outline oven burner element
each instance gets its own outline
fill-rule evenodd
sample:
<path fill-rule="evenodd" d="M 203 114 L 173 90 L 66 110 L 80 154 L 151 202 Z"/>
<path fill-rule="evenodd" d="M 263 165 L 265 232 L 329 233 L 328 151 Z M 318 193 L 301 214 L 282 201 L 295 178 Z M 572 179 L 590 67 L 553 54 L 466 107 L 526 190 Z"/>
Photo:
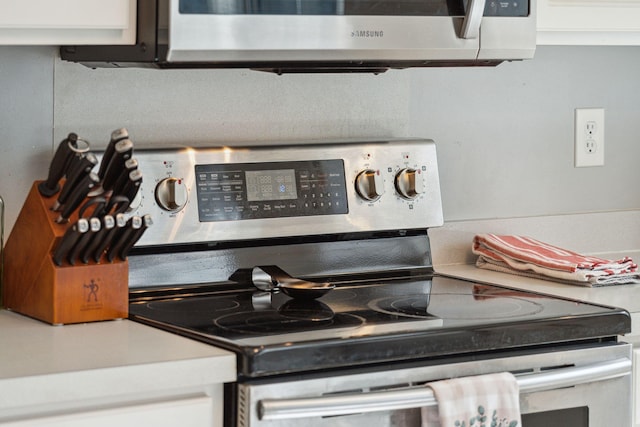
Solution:
<path fill-rule="evenodd" d="M 297 305 L 292 299 L 289 304 L 285 303 L 277 310 L 251 312 L 253 311 L 233 313 L 221 316 L 214 320 L 215 326 L 236 333 L 255 335 L 278 333 L 279 334 L 297 332 L 308 332 L 319 329 L 334 328 L 357 328 L 365 323 L 365 319 L 350 313 L 334 313 L 325 305 L 320 303 L 309 305 Z"/>
<path fill-rule="evenodd" d="M 432 307 L 431 311 L 433 315 L 450 320 L 490 320 L 516 318 L 533 315 L 541 312 L 545 309 L 543 305 L 532 300 L 518 297 L 501 294 L 492 295 L 480 293 L 476 293 L 474 288 L 474 293 L 470 294 L 446 293 L 432 293 L 431 296 Z"/>
<path fill-rule="evenodd" d="M 239 302 L 231 298 L 209 297 L 202 297 L 204 298 L 190 299 L 177 298 L 170 300 L 164 300 L 156 302 L 150 302 L 145 305 L 150 309 L 160 311 L 180 313 L 208 313 L 213 316 L 222 311 L 227 311 L 235 309 L 239 307 Z"/>
<path fill-rule="evenodd" d="M 394 316 L 417 318 L 423 319 L 432 317 L 434 316 L 426 311 L 429 304 L 430 295 L 421 294 L 417 295 L 410 295 L 399 297 L 391 297 L 376 299 L 368 303 L 369 308 L 378 312 Z"/>

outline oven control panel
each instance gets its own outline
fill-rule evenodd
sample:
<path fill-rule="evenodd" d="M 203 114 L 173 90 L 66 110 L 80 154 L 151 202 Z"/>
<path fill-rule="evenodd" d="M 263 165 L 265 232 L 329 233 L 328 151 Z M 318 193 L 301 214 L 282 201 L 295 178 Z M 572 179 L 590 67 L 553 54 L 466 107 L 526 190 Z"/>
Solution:
<path fill-rule="evenodd" d="M 136 150 L 134 154 L 144 178 L 138 197 L 132 204 L 131 215 L 150 213 L 154 221 L 153 227 L 138 241 L 139 246 L 244 240 L 325 234 L 412 229 L 439 226 L 443 221 L 435 145 L 432 140 L 418 139 L 310 143 L 277 145 L 146 150 Z"/>
<path fill-rule="evenodd" d="M 325 160 L 251 163 L 195 165 L 195 181 L 199 218 L 202 222 L 326 215 L 348 213 L 347 196 L 343 160 Z"/>

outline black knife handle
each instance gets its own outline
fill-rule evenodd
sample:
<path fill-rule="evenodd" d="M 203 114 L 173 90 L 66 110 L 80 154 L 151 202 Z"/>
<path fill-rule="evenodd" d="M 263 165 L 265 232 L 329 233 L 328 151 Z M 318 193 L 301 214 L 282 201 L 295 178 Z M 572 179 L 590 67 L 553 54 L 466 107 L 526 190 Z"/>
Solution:
<path fill-rule="evenodd" d="M 75 187 L 85 175 L 89 174 L 98 161 L 95 155 L 91 153 L 88 153 L 80 159 L 73 168 L 69 170 L 66 180 L 57 200 L 52 207 L 52 210 L 57 211 L 66 203 L 70 195 Z"/>
<path fill-rule="evenodd" d="M 67 229 L 53 253 L 53 261 L 57 266 L 61 266 L 63 260 L 78 240 L 82 234 L 86 233 L 89 229 L 89 223 L 87 219 L 81 218 L 72 226 Z"/>
<path fill-rule="evenodd" d="M 129 176 L 131 172 L 138 169 L 138 160 L 132 157 L 125 161 L 123 173 L 118 176 L 116 181 L 112 189 L 114 194 L 122 194 L 124 188 L 129 180 Z"/>
<path fill-rule="evenodd" d="M 128 254 L 132 248 L 140 239 L 143 235 L 147 229 L 153 225 L 152 216 L 146 213 L 142 218 L 142 224 L 140 228 L 136 230 L 133 234 L 124 244 L 118 253 L 118 257 L 122 260 L 126 260 Z"/>
<path fill-rule="evenodd" d="M 98 174 L 101 180 L 103 179 L 107 169 L 109 163 L 115 151 L 115 144 L 121 140 L 129 138 L 128 132 L 126 128 L 121 128 L 112 132 L 110 140 L 103 154 L 99 169 Z"/>
<path fill-rule="evenodd" d="M 82 263 L 87 264 L 92 256 L 95 260 L 94 254 L 98 249 L 102 241 L 107 233 L 115 227 L 115 218 L 111 215 L 106 215 L 102 217 L 101 222 L 102 224 L 100 230 L 92 236 L 91 241 L 84 252 L 80 254 L 80 259 Z"/>
<path fill-rule="evenodd" d="M 65 173 L 65 169 L 70 159 L 77 147 L 78 136 L 74 133 L 70 133 L 65 139 L 61 141 L 50 164 L 47 179 L 38 185 L 38 189 L 41 195 L 45 197 L 50 197 L 57 193 L 60 190 L 59 181 Z"/>
<path fill-rule="evenodd" d="M 114 241 L 107 250 L 106 257 L 108 262 L 112 262 L 115 258 L 122 250 L 126 245 L 133 237 L 137 231 L 142 227 L 142 218 L 138 216 L 133 216 L 128 220 L 126 225 L 115 237 Z"/>
<path fill-rule="evenodd" d="M 115 226 L 106 232 L 90 256 L 94 259 L 95 262 L 99 262 L 106 248 L 114 241 L 115 237 L 120 231 L 126 227 L 127 222 L 124 214 L 120 213 L 115 215 Z"/>
<path fill-rule="evenodd" d="M 70 216 L 86 197 L 89 192 L 99 181 L 98 177 L 95 173 L 91 172 L 83 178 L 74 189 L 67 202 L 64 206 L 59 216 L 56 220 L 57 223 L 63 223 L 67 222 Z"/>
<path fill-rule="evenodd" d="M 77 241 L 73 247 L 69 252 L 67 257 L 68 261 L 71 265 L 75 265 L 76 260 L 80 258 L 80 255 L 84 255 L 85 249 L 89 244 L 93 236 L 100 230 L 101 226 L 101 222 L 99 218 L 92 217 L 88 220 L 89 222 L 89 230 L 84 233 Z"/>
<path fill-rule="evenodd" d="M 132 203 L 136 196 L 142 183 L 142 172 L 136 169 L 129 173 L 128 180 L 123 189 L 121 194 L 126 197 Z"/>
<path fill-rule="evenodd" d="M 102 180 L 102 186 L 105 191 L 108 191 L 112 189 L 118 178 L 124 171 L 124 162 L 133 156 L 133 143 L 130 139 L 125 139 L 115 143 L 114 153 L 109 162 L 109 164 Z"/>

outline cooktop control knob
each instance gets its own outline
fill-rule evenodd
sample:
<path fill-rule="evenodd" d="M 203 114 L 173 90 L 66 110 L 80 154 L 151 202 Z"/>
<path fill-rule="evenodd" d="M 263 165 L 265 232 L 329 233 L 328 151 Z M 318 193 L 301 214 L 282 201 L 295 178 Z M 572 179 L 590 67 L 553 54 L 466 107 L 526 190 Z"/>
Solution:
<path fill-rule="evenodd" d="M 403 168 L 395 175 L 395 188 L 398 195 L 407 200 L 414 200 L 419 194 L 423 192 L 423 182 L 420 176 L 420 171 L 410 168 Z"/>
<path fill-rule="evenodd" d="M 384 193 L 384 187 L 383 180 L 379 172 L 371 169 L 362 170 L 356 177 L 355 182 L 355 189 L 360 198 L 367 201 L 377 201 Z"/>
<path fill-rule="evenodd" d="M 181 210 L 187 204 L 187 190 L 183 180 L 175 177 L 170 177 L 164 179 L 157 184 L 155 191 L 155 199 L 159 206 L 163 209 L 170 212 L 176 212 Z"/>

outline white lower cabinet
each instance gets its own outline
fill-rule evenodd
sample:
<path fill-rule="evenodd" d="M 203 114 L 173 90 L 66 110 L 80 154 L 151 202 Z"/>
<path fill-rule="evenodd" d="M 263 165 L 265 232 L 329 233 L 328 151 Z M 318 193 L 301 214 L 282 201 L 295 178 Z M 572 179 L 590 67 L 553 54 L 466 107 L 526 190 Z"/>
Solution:
<path fill-rule="evenodd" d="M 213 398 L 205 395 L 166 400 L 147 403 L 79 411 L 49 416 L 44 416 L 1 423 L 1 427 L 88 427 L 142 427 L 146 426 L 161 427 L 177 426 L 186 427 L 207 427 L 218 426 L 222 424 L 222 408 L 217 408 Z"/>

